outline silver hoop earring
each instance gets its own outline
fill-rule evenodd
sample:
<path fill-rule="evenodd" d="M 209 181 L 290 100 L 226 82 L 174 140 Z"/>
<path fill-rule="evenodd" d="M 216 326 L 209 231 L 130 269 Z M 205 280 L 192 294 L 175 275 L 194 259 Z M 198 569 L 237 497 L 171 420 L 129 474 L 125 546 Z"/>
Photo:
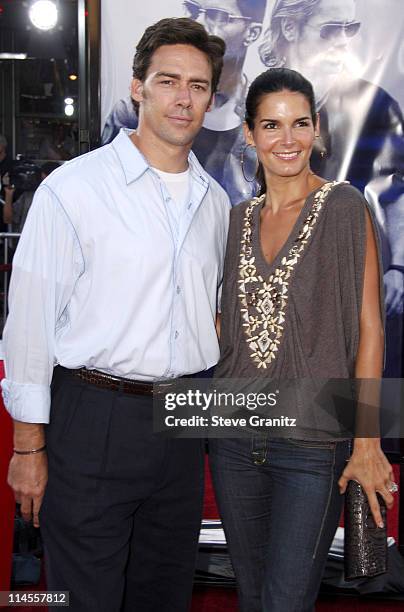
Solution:
<path fill-rule="evenodd" d="M 248 177 L 245 171 L 245 161 L 246 153 L 249 147 L 255 148 L 254 146 L 250 144 L 246 144 L 243 148 L 241 154 L 241 160 L 240 158 L 242 172 L 244 179 L 248 182 L 254 182 L 256 179 L 256 175 L 258 168 L 259 163 L 257 158 L 254 173 L 252 177 Z"/>
<path fill-rule="evenodd" d="M 316 149 L 322 160 L 323 159 L 327 156 L 327 149 L 324 143 L 323 139 L 321 135 L 316 135 L 316 137 L 315 137 L 317 141 L 316 145 Z"/>

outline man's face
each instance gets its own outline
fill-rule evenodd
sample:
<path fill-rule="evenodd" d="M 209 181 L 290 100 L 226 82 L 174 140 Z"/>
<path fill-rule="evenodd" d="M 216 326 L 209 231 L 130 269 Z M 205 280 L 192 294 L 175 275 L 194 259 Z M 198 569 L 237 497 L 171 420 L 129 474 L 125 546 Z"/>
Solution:
<path fill-rule="evenodd" d="M 295 62 L 294 68 L 300 69 L 307 78 L 317 79 L 324 75 L 330 76 L 339 74 L 343 69 L 348 49 L 349 39 L 358 32 L 359 26 L 355 20 L 355 0 L 320 0 L 315 14 L 310 17 L 297 34 L 294 52 Z"/>
<path fill-rule="evenodd" d="M 249 32 L 252 21 L 244 17 L 241 13 L 236 0 L 185 0 L 184 4 L 186 15 L 203 25 L 209 34 L 221 37 L 226 42 L 226 57 L 237 57 L 242 54 L 244 55 L 246 50 L 245 42 Z"/>
<path fill-rule="evenodd" d="M 0 145 L 0 162 L 4 160 L 6 156 L 6 147 L 4 145 Z"/>
<path fill-rule="evenodd" d="M 157 146 L 159 142 L 180 146 L 190 145 L 201 127 L 205 113 L 209 107 L 212 95 L 211 83 L 212 79 L 212 70 L 207 56 L 201 51 L 190 45 L 178 44 L 180 45 L 164 45 L 158 48 L 154 53 L 144 81 L 136 79 L 132 80 L 132 96 L 139 104 L 139 130 L 149 137 L 155 140 Z"/>

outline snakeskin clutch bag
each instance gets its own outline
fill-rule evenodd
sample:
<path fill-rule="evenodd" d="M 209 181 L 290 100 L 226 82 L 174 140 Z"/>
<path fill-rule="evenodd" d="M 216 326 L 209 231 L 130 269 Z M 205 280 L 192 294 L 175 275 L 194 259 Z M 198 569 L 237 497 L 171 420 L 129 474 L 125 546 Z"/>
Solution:
<path fill-rule="evenodd" d="M 380 529 L 374 522 L 367 497 L 362 487 L 358 482 L 351 480 L 348 484 L 345 497 L 344 520 L 345 524 L 344 555 L 344 563 L 345 579 L 349 580 L 362 577 L 371 577 L 387 572 L 387 541 L 386 506 L 382 497 L 378 493 L 377 495 L 380 506 L 384 527 Z"/>

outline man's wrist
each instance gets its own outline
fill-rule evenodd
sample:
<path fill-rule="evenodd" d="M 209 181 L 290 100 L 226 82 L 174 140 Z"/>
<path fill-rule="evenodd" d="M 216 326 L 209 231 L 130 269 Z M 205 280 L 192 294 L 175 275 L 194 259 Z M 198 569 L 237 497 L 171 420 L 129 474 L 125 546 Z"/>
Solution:
<path fill-rule="evenodd" d="M 37 423 L 28 423 L 14 420 L 14 449 L 23 451 L 40 449 L 45 446 L 45 440 L 44 425 Z"/>

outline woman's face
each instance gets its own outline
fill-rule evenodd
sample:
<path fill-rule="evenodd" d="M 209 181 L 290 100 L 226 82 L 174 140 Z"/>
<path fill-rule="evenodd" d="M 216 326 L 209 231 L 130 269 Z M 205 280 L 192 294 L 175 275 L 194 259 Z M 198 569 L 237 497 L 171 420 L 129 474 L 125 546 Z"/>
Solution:
<path fill-rule="evenodd" d="M 315 137 L 318 133 L 317 127 L 313 125 L 309 102 L 303 94 L 286 90 L 264 95 L 258 107 L 253 129 L 251 132 L 245 125 L 246 142 L 255 146 L 257 155 L 263 166 L 266 176 L 289 177 L 298 176 L 309 166 L 309 162 Z"/>

